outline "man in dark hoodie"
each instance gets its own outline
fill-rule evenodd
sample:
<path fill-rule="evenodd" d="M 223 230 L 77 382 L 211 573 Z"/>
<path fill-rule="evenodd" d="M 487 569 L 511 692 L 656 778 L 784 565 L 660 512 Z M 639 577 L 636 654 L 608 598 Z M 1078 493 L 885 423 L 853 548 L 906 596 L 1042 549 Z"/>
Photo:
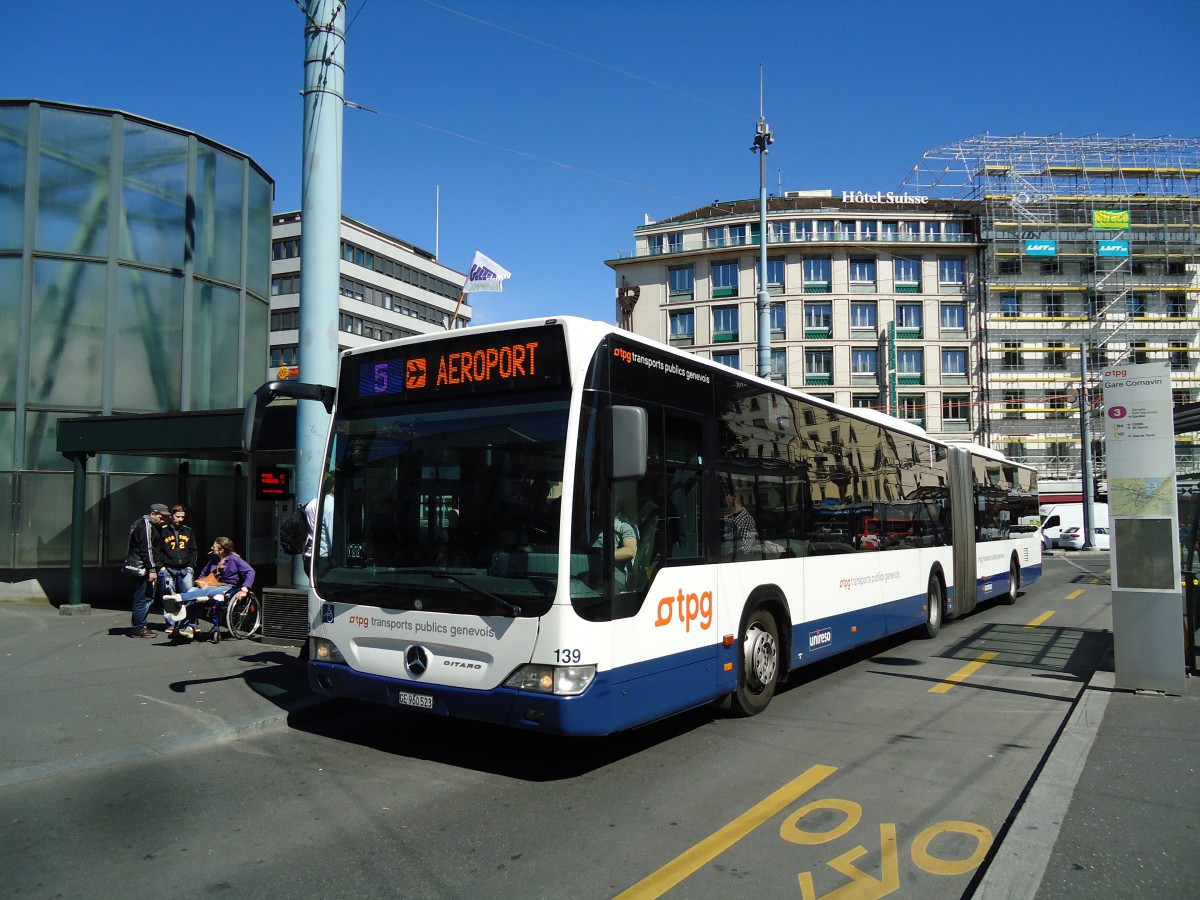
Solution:
<path fill-rule="evenodd" d="M 192 589 L 194 573 L 198 558 L 198 549 L 194 532 L 185 522 L 186 510 L 181 504 L 171 508 L 170 519 L 161 527 L 162 552 L 159 585 L 161 593 L 181 594 Z M 167 609 L 168 604 L 164 602 L 163 612 L 167 625 L 167 635 L 172 634 L 175 624 L 173 615 Z"/>

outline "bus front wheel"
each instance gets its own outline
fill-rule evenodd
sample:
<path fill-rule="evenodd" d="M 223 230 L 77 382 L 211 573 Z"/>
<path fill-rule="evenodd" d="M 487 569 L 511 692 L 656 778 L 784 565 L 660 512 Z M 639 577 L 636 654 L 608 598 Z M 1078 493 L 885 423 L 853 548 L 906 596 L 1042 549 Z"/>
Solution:
<path fill-rule="evenodd" d="M 935 573 L 931 573 L 929 579 L 927 590 L 927 618 L 924 628 L 924 635 L 928 638 L 936 637 L 940 630 L 945 610 L 944 598 L 941 580 Z"/>
<path fill-rule="evenodd" d="M 752 716 L 764 710 L 770 702 L 778 683 L 781 662 L 778 628 L 773 615 L 766 608 L 758 607 L 748 618 L 741 644 L 741 662 L 736 690 L 733 695 L 732 709 L 740 716 Z"/>

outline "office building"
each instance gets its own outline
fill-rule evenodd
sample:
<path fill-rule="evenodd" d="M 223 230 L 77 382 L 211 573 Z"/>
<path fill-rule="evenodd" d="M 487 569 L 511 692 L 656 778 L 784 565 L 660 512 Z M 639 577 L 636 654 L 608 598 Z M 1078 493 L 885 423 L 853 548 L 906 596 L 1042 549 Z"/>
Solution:
<path fill-rule="evenodd" d="M 845 405 L 882 410 L 919 425 L 936 436 L 970 440 L 979 434 L 979 235 L 971 206 L 955 201 L 908 195 L 816 191 L 791 193 L 768 199 L 766 287 L 770 297 L 771 379 Z M 751 374 L 757 370 L 757 299 L 760 250 L 758 200 L 719 202 L 635 229 L 634 251 L 606 262 L 617 273 L 620 322 L 630 329 Z"/>
<path fill-rule="evenodd" d="M 454 318 L 455 329 L 469 325 L 472 311 L 466 299 L 459 305 L 465 275 L 441 264 L 432 253 L 343 215 L 341 222 L 341 251 L 339 297 L 339 350 L 381 341 L 445 330 Z M 275 379 L 281 366 L 294 378 L 301 375 L 302 353 L 298 348 L 301 231 L 300 212 L 287 212 L 273 216 L 271 266 L 270 357 L 267 378 Z"/>

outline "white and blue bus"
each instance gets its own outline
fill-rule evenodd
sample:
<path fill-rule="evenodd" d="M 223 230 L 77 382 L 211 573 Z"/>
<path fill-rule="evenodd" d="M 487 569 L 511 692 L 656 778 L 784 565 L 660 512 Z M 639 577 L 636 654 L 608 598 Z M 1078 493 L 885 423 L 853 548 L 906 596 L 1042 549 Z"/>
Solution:
<path fill-rule="evenodd" d="M 310 598 L 309 682 L 318 693 L 575 736 L 609 734 L 715 701 L 750 716 L 766 708 L 777 686 L 799 667 L 909 628 L 932 637 L 946 619 L 969 613 L 982 598 L 1009 602 L 1042 572 L 1038 538 L 1008 529 L 1038 510 L 1035 472 L 983 447 L 936 442 L 917 426 L 868 410 L 844 408 L 599 323 L 556 317 L 416 337 L 342 353 L 337 389 L 284 382 L 264 384 L 247 410 L 247 441 L 273 396 L 322 397 L 333 412 L 327 460 L 335 489 L 329 554 L 315 559 Z"/>

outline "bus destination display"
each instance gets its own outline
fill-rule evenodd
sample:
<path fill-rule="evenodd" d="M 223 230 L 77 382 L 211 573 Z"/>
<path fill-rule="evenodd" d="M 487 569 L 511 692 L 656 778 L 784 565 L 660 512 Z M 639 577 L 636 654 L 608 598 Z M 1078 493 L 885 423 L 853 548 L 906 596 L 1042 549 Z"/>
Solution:
<path fill-rule="evenodd" d="M 348 364 L 357 367 L 358 400 L 380 399 L 412 401 L 462 395 L 558 386 L 565 383 L 566 356 L 561 330 L 553 325 L 523 331 L 454 338 L 350 358 Z"/>

